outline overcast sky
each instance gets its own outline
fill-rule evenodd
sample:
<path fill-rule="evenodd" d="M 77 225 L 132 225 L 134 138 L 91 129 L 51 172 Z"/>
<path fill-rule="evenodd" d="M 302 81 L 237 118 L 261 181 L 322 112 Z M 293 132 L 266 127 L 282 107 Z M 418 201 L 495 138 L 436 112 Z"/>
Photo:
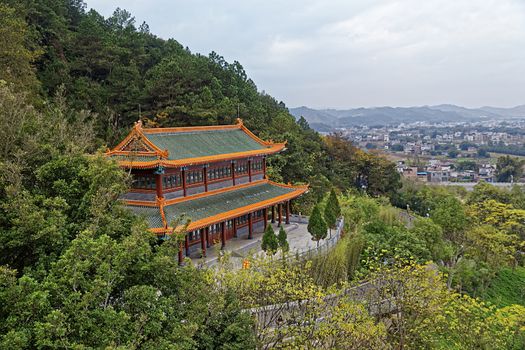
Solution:
<path fill-rule="evenodd" d="M 304 105 L 316 108 L 344 108 L 366 106 L 406 106 L 451 103 L 472 107 L 485 105 L 506 106 L 525 104 L 525 0 L 273 0 L 126 0 L 86 0 L 89 6 L 108 17 L 116 7 L 125 8 L 134 15 L 138 24 L 145 20 L 149 25 L 151 32 L 163 38 L 174 38 L 193 52 L 205 54 L 215 50 L 229 61 L 239 60 L 260 90 L 264 90 L 291 107 Z"/>

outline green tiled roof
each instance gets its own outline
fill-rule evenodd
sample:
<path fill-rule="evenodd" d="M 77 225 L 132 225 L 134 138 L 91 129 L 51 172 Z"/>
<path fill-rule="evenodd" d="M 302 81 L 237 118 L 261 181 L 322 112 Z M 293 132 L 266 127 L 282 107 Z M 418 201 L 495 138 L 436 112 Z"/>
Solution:
<path fill-rule="evenodd" d="M 213 130 L 193 132 L 155 133 L 146 133 L 146 137 L 157 146 L 161 150 L 168 150 L 169 154 L 168 160 L 175 160 L 208 156 L 223 154 L 265 149 L 266 147 L 257 142 L 243 131 L 238 128 L 233 130 Z"/>
<path fill-rule="evenodd" d="M 144 217 L 148 224 L 150 228 L 160 228 L 164 227 L 161 215 L 158 207 L 133 206 L 127 205 L 129 206 L 125 206 L 130 209 L 135 215 L 139 216 Z"/>
<path fill-rule="evenodd" d="M 253 204 L 292 192 L 294 188 L 285 188 L 267 183 L 257 185 L 230 191 L 196 199 L 178 203 L 163 208 L 169 225 L 171 220 L 185 214 L 194 221 Z"/>

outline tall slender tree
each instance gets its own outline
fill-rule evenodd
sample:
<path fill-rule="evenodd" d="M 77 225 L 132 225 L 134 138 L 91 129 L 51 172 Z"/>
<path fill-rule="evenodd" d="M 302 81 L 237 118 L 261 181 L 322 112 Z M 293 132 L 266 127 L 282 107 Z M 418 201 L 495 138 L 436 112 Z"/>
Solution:
<path fill-rule="evenodd" d="M 325 220 L 324 220 L 318 205 L 316 205 L 313 210 L 309 220 L 308 226 L 307 227 L 308 231 L 312 236 L 312 240 L 317 241 L 317 247 L 319 247 L 319 240 L 326 238 L 328 229 Z"/>
<path fill-rule="evenodd" d="M 287 235 L 282 225 L 281 224 L 279 231 L 278 236 L 277 234 L 277 239 L 279 247 L 283 252 L 284 253 L 289 251 L 289 244 L 287 240 Z"/>
<path fill-rule="evenodd" d="M 324 212 L 324 218 L 330 230 L 331 235 L 331 228 L 335 228 L 337 220 L 341 212 L 337 196 L 334 189 L 332 188 L 325 207 Z"/>
<path fill-rule="evenodd" d="M 261 246 L 263 251 L 264 251 L 269 255 L 274 255 L 277 251 L 279 247 L 279 243 L 273 229 L 271 225 L 268 225 L 263 235 L 262 242 Z"/>

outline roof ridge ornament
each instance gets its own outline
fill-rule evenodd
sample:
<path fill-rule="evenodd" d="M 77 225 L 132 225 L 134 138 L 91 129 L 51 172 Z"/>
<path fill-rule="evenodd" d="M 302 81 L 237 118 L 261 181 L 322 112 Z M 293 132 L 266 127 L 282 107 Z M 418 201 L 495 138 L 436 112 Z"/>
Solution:
<path fill-rule="evenodd" d="M 240 118 L 236 118 L 236 124 L 239 126 L 243 126 L 244 124 L 242 119 Z"/>
<path fill-rule="evenodd" d="M 143 125 L 143 124 L 141 119 L 138 120 L 138 121 L 134 123 L 134 128 L 138 130 L 141 130 Z"/>

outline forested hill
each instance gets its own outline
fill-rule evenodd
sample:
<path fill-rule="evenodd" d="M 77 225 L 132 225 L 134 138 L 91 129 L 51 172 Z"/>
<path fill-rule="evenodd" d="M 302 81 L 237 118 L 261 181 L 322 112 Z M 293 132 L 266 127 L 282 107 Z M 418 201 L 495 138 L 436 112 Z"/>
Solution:
<path fill-rule="evenodd" d="M 228 63 L 215 51 L 206 56 L 195 54 L 174 39 L 164 40 L 150 33 L 147 23 L 138 24 L 127 10 L 117 9 L 111 17 L 105 18 L 94 10 L 87 11 L 85 2 L 77 0 L 3 0 L 0 9 L 0 17 L 6 18 L 0 23 L 3 43 L 2 47 L 9 47 L 10 51 L 0 63 L 0 78 L 8 82 L 18 91 L 29 91 L 34 105 L 42 107 L 58 96 L 66 98 L 68 111 L 87 110 L 93 123 L 97 145 L 115 145 L 140 116 L 149 126 L 171 126 L 231 124 L 239 115 L 248 127 L 263 138 L 278 141 L 288 140 L 288 150 L 272 159 L 269 169 L 271 176 L 280 181 L 310 182 L 315 193 L 324 193 L 331 182 L 342 189 L 366 184 L 374 194 L 383 194 L 395 188 L 398 182 L 389 163 L 370 154 L 363 154 L 349 144 L 342 144 L 344 151 L 332 147 L 342 140 L 323 140 L 302 118 L 296 121 L 283 103 L 266 94 L 259 92 L 239 62 Z M 384 175 L 369 179 L 371 171 Z M 69 113 L 69 119 L 75 119 L 74 113 Z"/>
<path fill-rule="evenodd" d="M 231 123 L 239 112 L 256 131 L 261 131 L 279 114 L 287 115 L 286 107 L 269 96 L 258 93 L 255 84 L 250 80 L 239 62 L 229 63 L 213 51 L 208 57 L 193 53 L 175 40 L 163 40 L 151 33 L 146 23 L 137 26 L 131 14 L 125 10 L 117 9 L 111 17 L 105 18 L 94 10 L 87 11 L 83 1 L 25 0 L 21 2 L 6 0 L 15 11 L 15 16 L 24 20 L 29 28 L 25 40 L 31 40 L 31 50 L 36 56 L 34 61 L 39 87 L 44 96 L 53 96 L 62 85 L 65 89 L 71 106 L 77 109 L 87 109 L 100 114 L 98 126 L 100 134 L 113 140 L 118 129 L 129 127 L 140 115 L 150 117 L 162 115 L 158 123 L 178 126 Z M 30 84 L 29 79 L 22 84 Z"/>

